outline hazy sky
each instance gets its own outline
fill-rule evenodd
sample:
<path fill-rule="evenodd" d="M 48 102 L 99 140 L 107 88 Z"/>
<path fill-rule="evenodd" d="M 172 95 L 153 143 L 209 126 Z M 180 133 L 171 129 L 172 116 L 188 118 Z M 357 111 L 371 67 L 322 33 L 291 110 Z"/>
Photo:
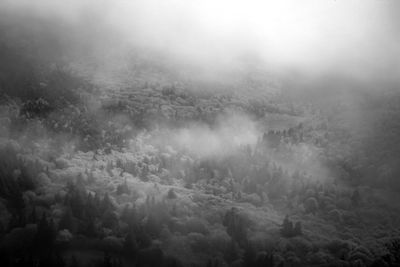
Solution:
<path fill-rule="evenodd" d="M 177 58 L 206 65 L 210 64 L 228 66 L 243 56 L 250 56 L 261 59 L 273 69 L 299 69 L 311 74 L 320 74 L 332 72 L 349 75 L 360 79 L 394 77 L 398 74 L 400 58 L 400 29 L 399 25 L 400 5 L 394 0 L 282 0 L 276 1 L 254 0 L 80 0 L 61 1 L 57 0 L 0 0 L 8 6 L 45 15 L 55 15 L 58 19 L 78 20 L 89 13 L 94 14 L 119 31 L 131 42 L 165 52 Z"/>
<path fill-rule="evenodd" d="M 310 0 L 300 1 L 290 0 L 276 1 L 254 0 L 144 0 L 140 1 L 116 1 L 110 13 L 110 18 L 128 37 L 182 56 L 201 61 L 212 61 L 227 62 L 242 54 L 258 55 L 269 63 L 292 67 L 303 67 L 313 71 L 329 70 L 332 68 L 357 75 L 364 75 L 373 72 L 393 71 L 400 58 L 400 37 L 398 33 L 397 9 L 399 5 L 392 0 Z"/>

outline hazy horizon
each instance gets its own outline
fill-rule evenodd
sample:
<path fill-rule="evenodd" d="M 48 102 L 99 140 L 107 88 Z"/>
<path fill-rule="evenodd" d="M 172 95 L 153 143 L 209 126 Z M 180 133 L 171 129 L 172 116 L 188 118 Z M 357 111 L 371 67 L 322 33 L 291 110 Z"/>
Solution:
<path fill-rule="evenodd" d="M 338 76 L 361 82 L 381 82 L 385 88 L 385 82 L 396 83 L 399 76 L 400 46 L 399 5 L 393 1 L 358 0 L 344 1 L 322 1 L 310 0 L 301 2 L 288 0 L 276 2 L 252 0 L 218 1 L 146 0 L 126 1 L 122 0 L 112 1 L 105 0 L 101 1 L 51 1 L 47 0 L 29 1 L 20 0 L 8 1 L 2 0 L 2 9 L 6 12 L 26 12 L 33 16 L 39 16 L 78 26 L 75 30 L 87 31 L 86 26 L 97 35 L 93 46 L 101 45 L 101 32 L 104 31 L 104 40 L 112 31 L 125 44 L 156 51 L 173 61 L 193 65 L 210 72 L 236 68 L 245 62 L 255 62 L 274 74 L 286 76 L 294 72 L 306 77 Z"/>

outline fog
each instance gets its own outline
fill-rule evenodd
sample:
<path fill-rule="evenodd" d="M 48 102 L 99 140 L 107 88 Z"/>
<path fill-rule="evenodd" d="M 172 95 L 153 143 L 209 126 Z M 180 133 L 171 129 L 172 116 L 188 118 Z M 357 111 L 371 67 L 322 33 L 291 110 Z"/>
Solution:
<path fill-rule="evenodd" d="M 247 116 L 242 114 L 229 114 L 224 115 L 220 115 L 214 126 L 210 127 L 209 125 L 200 123 L 189 123 L 182 128 L 166 131 L 162 130 L 152 138 L 150 143 L 156 146 L 170 146 L 179 151 L 184 151 L 188 153 L 192 156 L 203 160 L 210 159 L 219 159 L 228 157 L 234 155 L 240 149 L 250 148 L 254 150 L 255 146 L 262 136 L 261 127 L 254 121 Z"/>
<path fill-rule="evenodd" d="M 400 204 L 400 90 L 400 4 L 394 0 L 263 0 L 0 0 L 0 266 L 82 266 L 102 267 L 147 266 L 181 267 L 186 266 L 400 266 Z"/>
<path fill-rule="evenodd" d="M 87 73 L 104 88 L 109 84 L 117 87 L 124 82 L 117 81 L 121 73 L 136 81 L 144 81 L 161 80 L 157 73 L 189 73 L 190 79 L 201 83 L 194 90 L 204 91 L 208 80 L 224 80 L 229 90 L 247 89 L 248 84 L 242 84 L 240 77 L 255 70 L 260 71 L 263 81 L 277 79 L 290 99 L 311 101 L 322 109 L 342 103 L 352 107 L 346 114 L 350 128 L 365 129 L 357 125 L 370 121 L 364 116 L 366 107 L 361 107 L 363 92 L 379 94 L 382 90 L 397 90 L 400 65 L 400 38 L 399 5 L 392 1 L 359 0 L 343 1 L 325 1 L 309 0 L 300 2 L 291 0 L 278 1 L 206 0 L 172 0 L 158 1 L 154 0 L 116 1 L 73 0 L 69 1 L 49 0 L 2 0 L 0 4 L 2 13 L 8 16 L 2 22 L 11 21 L 10 26 L 17 20 L 36 39 L 31 45 L 37 45 L 42 51 L 39 58 L 61 58 L 83 73 Z M 217 151 L 226 146 L 219 141 L 226 139 L 220 128 L 215 132 L 201 126 L 193 130 L 183 130 L 176 135 L 180 142 L 188 142 L 179 145 L 201 149 L 195 152 L 202 154 L 215 153 L 211 151 L 202 151 L 205 137 L 219 144 L 212 147 Z M 31 26 L 29 18 L 43 22 Z M 211 91 L 218 90 L 218 86 L 211 84 Z M 46 31 L 51 32 L 52 39 L 45 35 Z M 176 82 L 172 76 L 167 82 Z M 243 134 L 253 140 L 255 136 Z M 261 85 L 262 90 L 271 89 Z M 91 71 L 88 65 L 94 66 Z"/>
<path fill-rule="evenodd" d="M 197 1 L 170 0 L 100 1 L 59 1 L 41 0 L 35 1 L 18 0 L 14 1 L 2 1 L 2 9 L 9 13 L 21 11 L 70 23 L 82 31 L 86 31 L 85 26 L 96 33 L 92 46 L 101 46 L 110 36 L 110 29 L 119 35 L 120 41 L 146 50 L 153 49 L 174 62 L 189 64 L 210 72 L 227 71 L 228 69 L 243 68 L 243 62 L 254 62 L 263 66 L 269 71 L 286 77 L 294 72 L 306 77 L 328 76 L 333 75 L 350 78 L 356 81 L 384 81 L 397 79 L 400 59 L 398 5 L 393 1 L 356 0 L 346 1 L 323 1 L 309 0 L 300 2 L 289 0 L 281 1 L 239 0 Z M 121 48 L 116 45 L 113 50 Z"/>

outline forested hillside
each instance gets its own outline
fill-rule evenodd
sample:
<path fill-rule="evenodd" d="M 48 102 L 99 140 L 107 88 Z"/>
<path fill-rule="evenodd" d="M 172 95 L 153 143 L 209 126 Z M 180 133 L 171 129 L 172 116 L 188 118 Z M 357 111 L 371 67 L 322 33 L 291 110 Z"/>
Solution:
<path fill-rule="evenodd" d="M 130 47 L 110 31 L 99 32 L 97 21 L 83 20 L 83 24 L 55 23 L 53 18 L 4 13 L 0 15 L 0 266 L 114 266 L 208 266 L 400 266 L 400 233 L 398 123 L 399 93 L 394 90 L 386 94 L 359 92 L 340 94 L 328 106 L 305 90 L 302 98 L 293 96 L 273 74 L 263 70 L 259 63 L 239 62 L 237 68 L 211 76 L 195 66 L 182 64 L 142 47 Z M 85 31 L 76 29 L 86 26 Z"/>

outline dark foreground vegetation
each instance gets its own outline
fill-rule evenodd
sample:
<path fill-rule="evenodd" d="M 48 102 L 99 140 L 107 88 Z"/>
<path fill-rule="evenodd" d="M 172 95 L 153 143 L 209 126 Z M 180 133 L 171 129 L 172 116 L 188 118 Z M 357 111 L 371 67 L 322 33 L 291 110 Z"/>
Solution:
<path fill-rule="evenodd" d="M 384 142 L 377 138 L 378 133 L 352 132 L 343 119 L 346 109 L 322 110 L 312 105 L 290 101 L 277 92 L 249 97 L 241 91 L 228 91 L 216 82 L 215 90 L 199 92 L 195 83 L 149 79 L 112 89 L 103 87 L 56 57 L 49 57 L 51 51 L 60 51 L 56 44 L 45 57 L 34 47 L 38 54 L 26 52 L 27 47 L 19 48 L 3 36 L 0 40 L 0 266 L 14 266 L 95 266 L 200 266 L 211 267 L 234 266 L 400 266 L 400 211 L 398 189 L 397 148 L 387 144 L 386 135 L 398 138 L 395 119 L 385 124 Z M 369 99 L 377 110 L 395 117 L 394 96 Z M 255 80 L 244 84 L 250 92 L 255 92 Z M 373 122 L 388 120 L 377 113 Z"/>

